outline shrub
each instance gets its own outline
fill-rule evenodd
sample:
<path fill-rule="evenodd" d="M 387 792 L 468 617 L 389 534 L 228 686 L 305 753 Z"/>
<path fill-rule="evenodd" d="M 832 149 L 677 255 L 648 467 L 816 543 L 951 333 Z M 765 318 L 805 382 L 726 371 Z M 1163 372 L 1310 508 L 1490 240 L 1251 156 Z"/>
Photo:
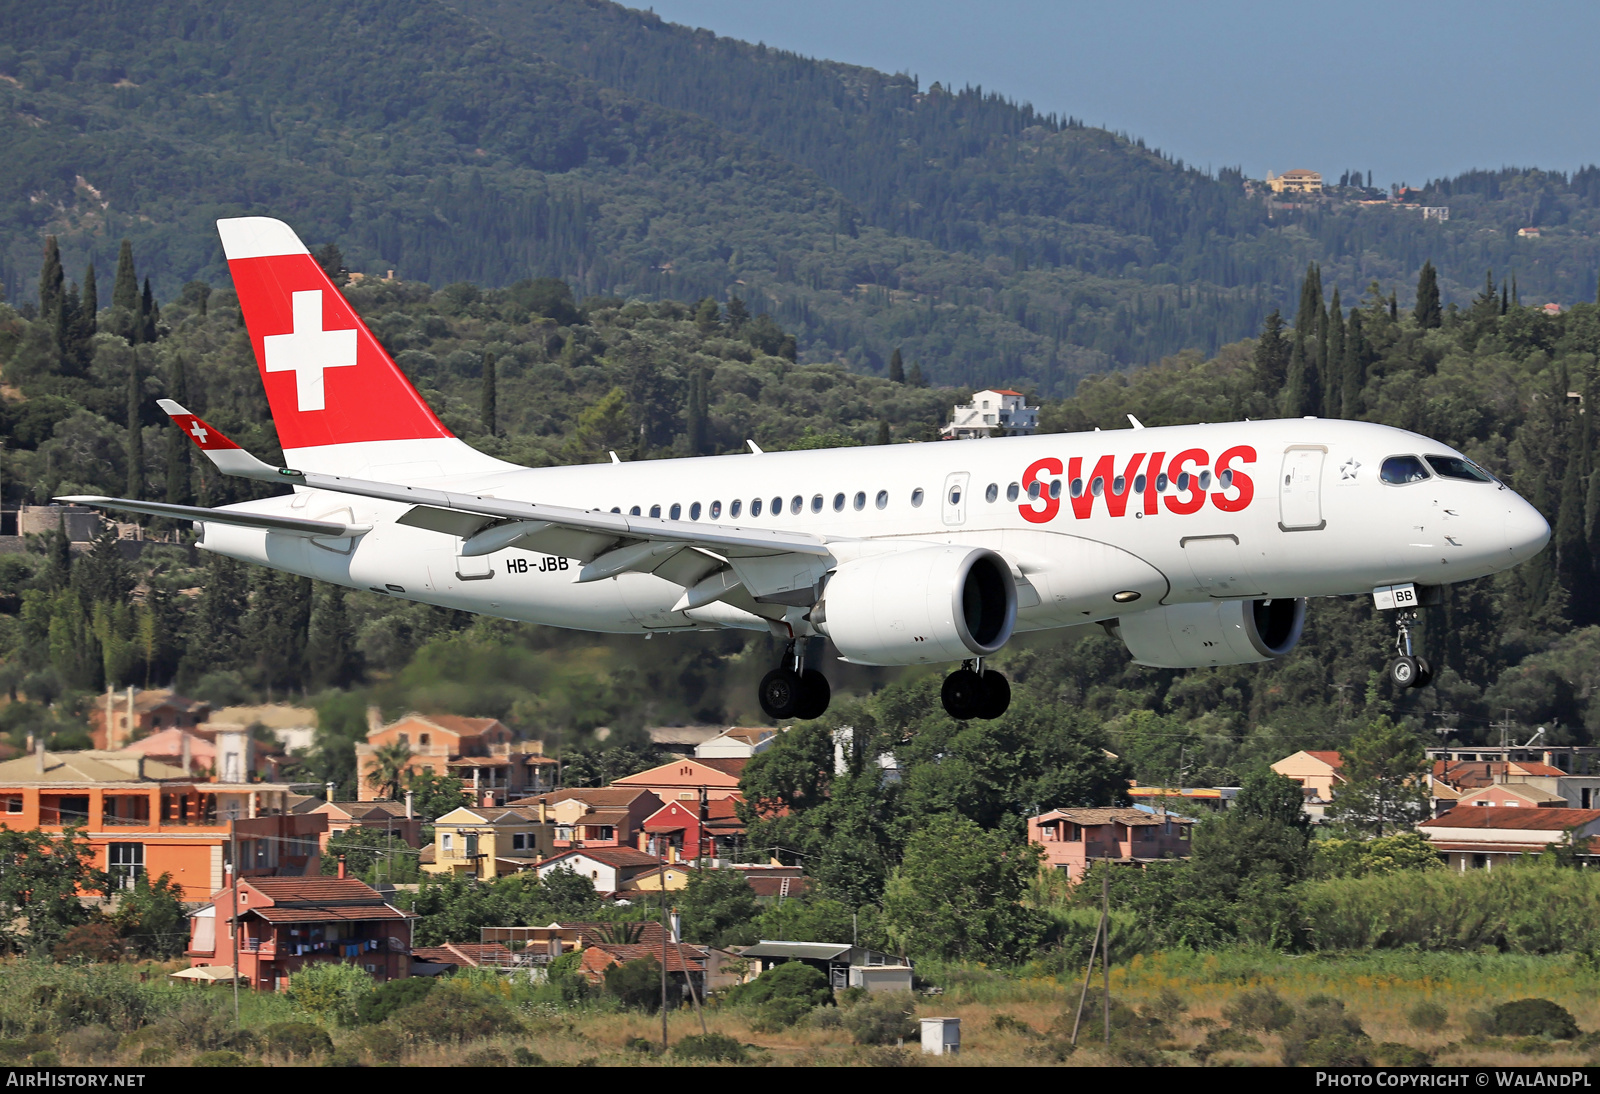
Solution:
<path fill-rule="evenodd" d="M 359 1025 L 370 1025 L 384 1022 L 395 1012 L 407 1006 L 421 1001 L 436 986 L 437 978 L 430 976 L 415 976 L 381 983 L 373 990 L 359 997 L 353 1010 L 353 1023 Z"/>
<path fill-rule="evenodd" d="M 476 1067 L 503 1067 L 510 1066 L 510 1062 L 507 1056 L 498 1049 L 486 1047 L 472 1051 L 466 1055 L 464 1062 L 465 1066 Z"/>
<path fill-rule="evenodd" d="M 745 1046 L 733 1038 L 721 1033 L 709 1033 L 701 1035 L 691 1035 L 683 1038 L 670 1050 L 674 1056 L 687 1060 L 703 1060 L 742 1063 L 747 1057 Z"/>
<path fill-rule="evenodd" d="M 1412 1028 L 1422 1032 L 1437 1033 L 1446 1027 L 1449 1015 L 1447 1010 L 1440 1005 L 1431 1001 L 1422 1001 L 1408 1010 L 1406 1016 Z"/>
<path fill-rule="evenodd" d="M 1003 1012 L 995 1014 L 991 1020 L 991 1027 L 1000 1032 L 1014 1032 L 1030 1038 L 1039 1036 L 1035 1030 L 1024 1022 L 1009 1014 Z"/>
<path fill-rule="evenodd" d="M 224 1050 L 204 1052 L 195 1056 L 192 1062 L 192 1066 L 199 1067 L 239 1067 L 248 1066 L 248 1062 L 245 1057 L 235 1052 Z"/>
<path fill-rule="evenodd" d="M 120 1039 L 118 1034 L 103 1026 L 86 1026 L 66 1033 L 60 1039 L 61 1046 L 71 1060 L 82 1062 L 93 1062 L 107 1059 L 115 1055 Z"/>
<path fill-rule="evenodd" d="M 1427 1067 L 1432 1065 L 1432 1058 L 1428 1052 L 1413 1046 L 1391 1042 L 1383 1042 L 1373 1046 L 1369 1054 L 1375 1063 L 1384 1067 Z"/>
<path fill-rule="evenodd" d="M 865 1000 L 844 1012 L 843 1021 L 856 1043 L 866 1045 L 892 1045 L 916 1035 L 916 1026 L 912 1020 L 916 1007 L 915 997 L 908 992 L 883 992 L 871 995 Z"/>
<path fill-rule="evenodd" d="M 1295 1019 L 1294 1009 L 1269 987 L 1242 993 L 1223 1008 L 1222 1015 L 1230 1024 L 1243 1030 L 1258 1030 L 1272 1032 L 1284 1029 Z"/>
<path fill-rule="evenodd" d="M 616 997 L 625 1007 L 655 1013 L 661 1002 L 661 965 L 652 955 L 608 967 L 605 971 L 605 986 L 607 993 Z"/>
<path fill-rule="evenodd" d="M 304 1022 L 286 1022 L 269 1025 L 263 1035 L 267 1052 L 291 1058 L 308 1058 L 318 1053 L 332 1052 L 332 1043 L 327 1033 L 317 1025 Z"/>
<path fill-rule="evenodd" d="M 505 1000 L 480 990 L 446 983 L 428 994 L 423 1000 L 396 1011 L 392 1021 L 401 1031 L 414 1040 L 429 1040 L 445 1042 L 460 1042 L 488 1037 L 503 1029 L 517 1025 L 515 1017 Z"/>
<path fill-rule="evenodd" d="M 766 972 L 747 984 L 737 986 L 729 992 L 728 1003 L 756 1011 L 755 1025 L 760 1031 L 771 1032 L 792 1026 L 816 1007 L 828 1004 L 833 999 L 826 977 L 814 967 L 798 961 L 790 961 Z"/>
<path fill-rule="evenodd" d="M 515 1046 L 512 1055 L 513 1062 L 518 1066 L 544 1066 L 546 1062 L 541 1055 L 523 1046 Z"/>
<path fill-rule="evenodd" d="M 369 1058 L 375 1063 L 384 1064 L 398 1063 L 404 1056 L 407 1046 L 405 1039 L 388 1026 L 374 1026 L 363 1029 L 353 1036 L 350 1042 L 351 1047 Z"/>
<path fill-rule="evenodd" d="M 1346 1014 L 1342 1001 L 1325 996 L 1315 996 L 1307 1000 L 1302 1010 L 1282 1032 L 1283 1062 L 1286 1066 L 1367 1066 L 1366 1049 L 1371 1043 L 1356 1017 Z"/>
<path fill-rule="evenodd" d="M 315 1020 L 328 1025 L 350 1025 L 355 1023 L 358 1005 L 375 987 L 372 977 L 358 966 L 340 963 L 323 962 L 306 967 L 290 976 L 287 995 L 293 1004 Z"/>
<path fill-rule="evenodd" d="M 1191 1051 L 1192 1056 L 1197 1062 L 1206 1063 L 1212 1056 L 1222 1053 L 1251 1053 L 1264 1051 L 1264 1047 L 1258 1038 L 1240 1030 L 1229 1028 L 1211 1029 L 1202 1042 Z"/>
<path fill-rule="evenodd" d="M 51 952 L 56 961 L 64 963 L 76 961 L 93 962 L 111 962 L 120 960 L 125 954 L 126 947 L 113 924 L 105 920 L 98 920 L 68 928 Z"/>
<path fill-rule="evenodd" d="M 636 1036 L 628 1039 L 624 1044 L 625 1050 L 645 1055 L 655 1055 L 659 1050 L 655 1042 L 647 1038 Z"/>
<path fill-rule="evenodd" d="M 1579 1029 L 1572 1015 L 1563 1007 L 1550 1000 L 1529 998 L 1501 1004 L 1491 1012 L 1488 1032 L 1501 1036 L 1542 1037 L 1554 1040 L 1568 1040 L 1578 1037 Z"/>

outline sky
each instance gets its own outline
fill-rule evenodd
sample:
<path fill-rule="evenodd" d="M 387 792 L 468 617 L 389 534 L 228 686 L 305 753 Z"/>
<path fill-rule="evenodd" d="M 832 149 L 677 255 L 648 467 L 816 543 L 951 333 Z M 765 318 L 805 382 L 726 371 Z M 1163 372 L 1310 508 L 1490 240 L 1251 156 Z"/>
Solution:
<path fill-rule="evenodd" d="M 1347 170 L 1371 171 L 1375 185 L 1422 182 L 1476 168 L 1531 166 L 1566 172 L 1600 160 L 1600 5 L 1590 0 L 1454 1 L 1440 6 L 1351 0 L 1338 4 L 1268 4 L 1248 0 L 1083 2 L 1079 0 L 783 0 L 651 0 L 647 5 L 666 20 L 807 55 L 919 76 L 922 84 L 980 85 L 1041 109 L 1127 133 L 1203 169 L 1240 165 L 1251 178 L 1302 167 L 1337 177 Z"/>

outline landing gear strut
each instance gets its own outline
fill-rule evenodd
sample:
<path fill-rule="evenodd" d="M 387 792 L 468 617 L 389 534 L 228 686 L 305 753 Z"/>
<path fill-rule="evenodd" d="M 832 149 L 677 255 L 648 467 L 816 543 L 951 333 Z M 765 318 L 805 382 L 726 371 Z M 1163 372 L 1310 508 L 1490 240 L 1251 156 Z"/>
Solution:
<path fill-rule="evenodd" d="M 1398 633 L 1396 639 L 1397 656 L 1390 666 L 1390 676 L 1393 683 L 1399 688 L 1422 688 L 1430 685 L 1435 675 L 1428 662 L 1414 653 L 1411 629 L 1417 622 L 1416 611 L 1400 611 L 1396 618 Z"/>
<path fill-rule="evenodd" d="M 1000 717 L 1008 709 L 1011 696 L 1009 684 L 1004 675 L 996 671 L 983 669 L 981 659 L 969 659 L 957 670 L 946 677 L 941 690 L 941 697 L 944 708 L 951 717 L 960 720 L 981 719 L 990 720 Z"/>
<path fill-rule="evenodd" d="M 780 666 L 763 677 L 758 689 L 759 703 L 767 716 L 777 721 L 792 719 L 807 720 L 818 718 L 827 711 L 831 698 L 831 689 L 825 676 L 817 670 L 805 668 L 796 641 L 787 644 Z"/>

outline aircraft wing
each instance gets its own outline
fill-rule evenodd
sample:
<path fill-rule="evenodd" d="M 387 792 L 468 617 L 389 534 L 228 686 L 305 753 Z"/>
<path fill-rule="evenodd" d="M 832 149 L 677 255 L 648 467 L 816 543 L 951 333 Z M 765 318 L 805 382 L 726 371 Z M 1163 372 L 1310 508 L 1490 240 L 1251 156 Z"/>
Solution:
<path fill-rule="evenodd" d="M 487 555 L 511 547 L 575 558 L 585 563 L 577 579 L 584 583 L 628 572 L 652 572 L 685 587 L 683 606 L 692 607 L 732 597 L 739 589 L 756 600 L 783 603 L 811 602 L 807 597 L 833 560 L 825 538 L 813 534 L 636 516 L 272 467 L 246 452 L 220 432 L 171 400 L 161 400 L 161 406 L 222 473 L 412 505 L 397 523 L 462 538 L 461 556 Z M 188 519 L 228 519 L 221 510 L 199 510 Z"/>
<path fill-rule="evenodd" d="M 360 535 L 370 530 L 371 525 L 358 525 L 254 513 L 225 509 L 218 509 L 97 496 L 57 496 L 56 501 L 185 520 L 216 522 L 304 536 L 340 538 Z"/>

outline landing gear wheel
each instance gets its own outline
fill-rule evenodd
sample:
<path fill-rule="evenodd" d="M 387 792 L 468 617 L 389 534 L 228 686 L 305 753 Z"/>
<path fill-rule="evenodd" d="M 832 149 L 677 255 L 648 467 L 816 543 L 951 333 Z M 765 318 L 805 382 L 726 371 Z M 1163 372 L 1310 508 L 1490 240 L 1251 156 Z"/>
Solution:
<path fill-rule="evenodd" d="M 789 669 L 780 667 L 763 676 L 758 689 L 758 698 L 761 708 L 767 716 L 777 721 L 788 720 L 796 715 L 796 708 L 802 694 L 802 678 Z"/>
<path fill-rule="evenodd" d="M 827 711 L 831 698 L 831 688 L 825 676 L 815 669 L 807 669 L 799 676 L 799 691 L 793 709 L 793 717 L 802 720 L 808 720 L 820 717 Z"/>
<path fill-rule="evenodd" d="M 981 677 L 985 693 L 985 705 L 980 717 L 993 720 L 1000 717 L 1007 711 L 1011 698 L 1011 690 L 1005 675 L 993 670 L 985 670 Z"/>
<path fill-rule="evenodd" d="M 1416 686 L 1420 667 L 1417 659 L 1410 656 L 1400 656 L 1393 661 L 1390 667 L 1390 674 L 1392 682 L 1399 688 L 1411 688 Z"/>
<path fill-rule="evenodd" d="M 1413 687 L 1419 689 L 1430 686 L 1434 678 L 1434 672 L 1428 661 L 1422 658 L 1417 658 L 1418 671 Z"/>
<path fill-rule="evenodd" d="M 958 720 L 968 720 L 987 716 L 988 690 L 985 686 L 983 677 L 971 669 L 963 667 L 947 676 L 942 684 L 941 697 L 944 708 L 951 717 Z"/>

